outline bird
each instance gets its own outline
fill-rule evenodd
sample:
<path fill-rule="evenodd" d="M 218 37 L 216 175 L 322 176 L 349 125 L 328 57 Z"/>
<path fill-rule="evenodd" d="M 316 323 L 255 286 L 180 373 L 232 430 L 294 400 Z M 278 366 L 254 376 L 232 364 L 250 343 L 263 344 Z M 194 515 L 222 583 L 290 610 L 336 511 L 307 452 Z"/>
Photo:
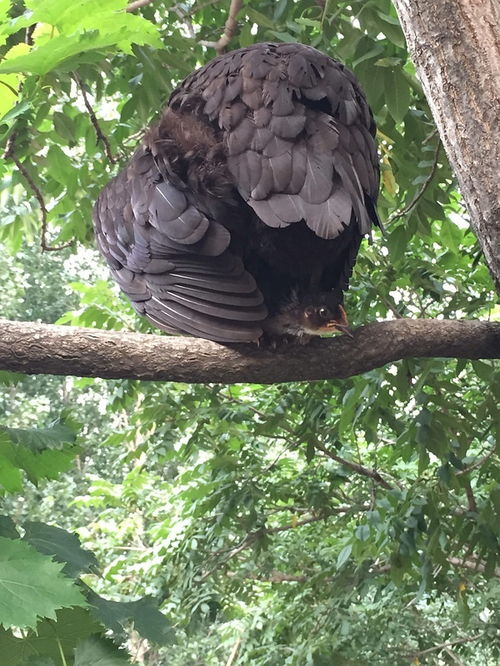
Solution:
<path fill-rule="evenodd" d="M 375 206 L 380 182 L 374 117 L 355 75 L 339 61 L 311 47 L 297 43 L 259 43 L 223 54 L 192 73 L 173 91 L 159 119 L 147 132 L 125 168 L 106 185 L 95 204 L 93 218 L 97 244 L 115 279 L 136 310 L 159 329 L 225 343 L 260 343 L 264 340 L 289 339 L 305 343 L 313 336 L 336 332 L 351 334 L 343 302 L 362 239 L 370 235 L 373 225 L 380 225 Z"/>

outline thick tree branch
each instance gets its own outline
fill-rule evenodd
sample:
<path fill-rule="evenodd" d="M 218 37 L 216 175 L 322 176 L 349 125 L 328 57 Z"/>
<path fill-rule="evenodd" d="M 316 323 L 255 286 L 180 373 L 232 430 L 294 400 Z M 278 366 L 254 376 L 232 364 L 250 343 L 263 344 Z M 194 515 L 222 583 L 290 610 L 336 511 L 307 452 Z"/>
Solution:
<path fill-rule="evenodd" d="M 0 318 L 0 369 L 32 374 L 71 375 L 112 379 L 120 378 L 198 383 L 213 382 L 227 383 L 250 382 L 269 383 L 340 378 L 356 375 L 404 358 L 421 357 L 439 357 L 473 359 L 500 358 L 500 323 L 473 321 L 403 319 L 369 324 L 356 330 L 352 340 L 344 336 L 313 341 L 307 346 L 294 345 L 279 353 L 257 348 L 253 345 L 223 345 L 195 338 L 139 334 L 4 320 Z"/>

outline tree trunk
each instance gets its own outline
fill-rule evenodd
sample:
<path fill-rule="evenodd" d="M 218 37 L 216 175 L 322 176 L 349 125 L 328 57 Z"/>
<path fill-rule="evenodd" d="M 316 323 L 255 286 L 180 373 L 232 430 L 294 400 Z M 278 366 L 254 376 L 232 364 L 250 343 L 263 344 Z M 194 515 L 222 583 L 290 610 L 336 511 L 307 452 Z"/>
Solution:
<path fill-rule="evenodd" d="M 500 155 L 500 0 L 394 0 L 406 38 L 409 50 L 416 67 L 450 161 L 456 175 L 475 230 L 497 289 L 500 294 L 500 208 L 499 185 Z"/>

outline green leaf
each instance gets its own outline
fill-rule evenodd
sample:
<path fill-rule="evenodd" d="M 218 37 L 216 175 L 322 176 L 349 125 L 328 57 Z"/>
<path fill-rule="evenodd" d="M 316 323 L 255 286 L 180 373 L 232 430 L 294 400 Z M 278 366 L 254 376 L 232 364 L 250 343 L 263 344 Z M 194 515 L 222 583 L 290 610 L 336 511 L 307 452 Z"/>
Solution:
<path fill-rule="evenodd" d="M 11 540 L 0 536 L 0 622 L 6 628 L 11 627 L 34 628 L 39 618 L 57 619 L 55 611 L 63 607 L 78 606 L 85 606 L 86 602 L 81 593 L 71 580 L 61 574 L 62 565 L 55 563 L 49 558 L 39 553 L 28 544 L 20 540 Z"/>
<path fill-rule="evenodd" d="M 40 452 L 48 448 L 55 447 L 60 448 L 65 444 L 73 444 L 76 440 L 76 431 L 75 426 L 63 419 L 55 421 L 52 425 L 47 428 L 39 428 L 25 429 L 2 427 L 0 431 L 4 431 L 9 437 L 14 444 L 20 444 L 27 447 L 33 451 Z"/>
<path fill-rule="evenodd" d="M 401 224 L 393 229 L 387 237 L 387 244 L 389 248 L 391 261 L 394 263 L 399 263 L 404 257 L 408 244 L 407 235 L 407 231 L 404 225 Z"/>
<path fill-rule="evenodd" d="M 129 666 L 131 663 L 123 650 L 119 650 L 111 641 L 105 639 L 94 637 L 90 637 L 80 643 L 75 651 L 75 655 L 74 666 Z"/>
<path fill-rule="evenodd" d="M 260 12 L 249 6 L 245 6 L 245 11 L 251 21 L 252 21 L 258 25 L 262 26 L 271 30 L 275 30 L 276 26 L 273 21 L 264 14 Z"/>
<path fill-rule="evenodd" d="M 65 186 L 74 181 L 75 175 L 75 171 L 70 159 L 66 156 L 59 146 L 54 144 L 49 149 L 47 156 L 47 167 L 52 177 L 60 183 Z"/>
<path fill-rule="evenodd" d="M 337 558 L 336 565 L 336 569 L 338 570 L 342 568 L 344 564 L 348 561 L 351 555 L 352 549 L 352 544 L 348 544 L 343 547 L 339 554 Z"/>
<path fill-rule="evenodd" d="M 0 627 L 0 654 L 2 658 L 1 665 L 18 666 L 35 663 L 29 659 L 52 659 L 57 666 L 61 665 L 61 653 L 68 660 L 72 659 L 75 647 L 83 639 L 102 630 L 102 626 L 95 621 L 86 609 L 79 608 L 57 610 L 56 615 L 56 620 L 43 620 L 38 623 L 35 631 L 29 630 L 23 639 Z"/>
<path fill-rule="evenodd" d="M 410 87 L 406 79 L 399 68 L 390 67 L 384 70 L 384 81 L 385 101 L 391 115 L 397 124 L 402 122 L 409 110 L 411 101 L 411 94 Z"/>
<path fill-rule="evenodd" d="M 367 541 L 370 535 L 370 529 L 368 525 L 364 524 L 362 524 L 357 527 L 355 531 L 355 536 L 358 540 L 362 542 Z"/>
<path fill-rule="evenodd" d="M 75 143 L 77 139 L 76 134 L 76 130 L 74 120 L 64 113 L 57 111 L 53 112 L 53 119 L 54 127 L 57 133 L 63 138 L 67 140 L 70 144 Z"/>
<path fill-rule="evenodd" d="M 173 631 L 168 618 L 160 612 L 154 599 L 148 596 L 132 602 L 118 602 L 106 600 L 90 590 L 87 597 L 90 604 L 95 610 L 91 609 L 99 621 L 117 633 L 122 632 L 131 622 L 141 636 L 153 642 L 160 644 L 171 644 L 175 639 Z"/>
<path fill-rule="evenodd" d="M 45 75 L 69 59 L 87 52 L 112 48 L 130 53 L 132 43 L 141 44 L 150 44 L 159 48 L 161 44 L 156 27 L 141 17 L 129 13 L 110 11 L 110 7 L 105 11 L 92 12 L 96 5 L 95 0 L 82 0 L 77 6 L 85 12 L 77 12 L 78 21 L 71 19 L 61 24 L 64 33 L 40 44 L 35 44 L 30 53 L 13 58 L 0 64 L 0 72 L 6 73 L 21 72 Z M 33 16 L 42 16 L 44 12 L 39 9 Z M 52 21 L 60 20 L 53 16 Z M 44 8 L 51 4 L 47 1 Z M 66 6 L 66 10 L 73 6 Z"/>
<path fill-rule="evenodd" d="M 0 536 L 9 538 L 10 539 L 14 539 L 19 538 L 19 534 L 15 525 L 14 521 L 8 516 L 4 515 L 0 515 Z"/>
<path fill-rule="evenodd" d="M 82 572 L 89 572 L 97 569 L 98 565 L 95 555 L 91 551 L 85 550 L 81 547 L 78 536 L 63 529 L 40 522 L 28 522 L 23 525 L 25 533 L 23 538 L 41 553 L 53 556 L 56 561 L 64 565 L 63 571 L 67 576 L 75 577 Z"/>

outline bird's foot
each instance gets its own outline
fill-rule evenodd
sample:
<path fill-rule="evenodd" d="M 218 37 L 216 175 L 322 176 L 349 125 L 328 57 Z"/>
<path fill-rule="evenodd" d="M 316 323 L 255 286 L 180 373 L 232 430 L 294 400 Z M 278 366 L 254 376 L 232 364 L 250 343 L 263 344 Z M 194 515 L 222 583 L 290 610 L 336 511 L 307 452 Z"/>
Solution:
<path fill-rule="evenodd" d="M 299 345 L 303 346 L 308 344 L 313 337 L 309 335 L 304 335 L 296 336 L 284 334 L 277 335 L 277 334 L 264 333 L 256 343 L 259 348 L 275 352 L 282 352 L 291 347 Z"/>

